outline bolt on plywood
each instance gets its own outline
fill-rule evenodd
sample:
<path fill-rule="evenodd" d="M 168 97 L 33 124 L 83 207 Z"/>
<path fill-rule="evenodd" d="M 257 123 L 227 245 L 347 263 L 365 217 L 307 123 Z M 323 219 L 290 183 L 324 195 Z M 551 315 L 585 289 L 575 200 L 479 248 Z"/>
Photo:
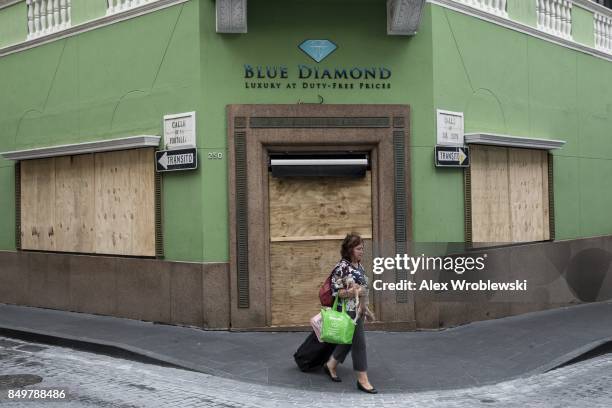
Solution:
<path fill-rule="evenodd" d="M 509 149 L 509 175 L 510 189 L 512 242 L 523 242 L 547 240 L 549 236 L 548 222 L 549 218 L 548 193 L 547 155 L 545 151 L 521 149 Z"/>
<path fill-rule="evenodd" d="M 320 311 L 321 307 L 318 296 L 319 288 L 329 275 L 332 269 L 340 259 L 340 246 L 345 235 L 350 232 L 358 232 L 365 240 L 366 253 L 362 262 L 364 266 L 371 265 L 372 210 L 371 205 L 372 195 L 371 176 L 369 171 L 366 177 L 357 179 L 327 177 L 323 178 L 269 178 L 270 249 L 271 321 L 272 326 L 308 325 L 311 317 Z M 366 271 L 371 282 L 372 276 L 371 271 Z"/>
<path fill-rule="evenodd" d="M 61 251 L 89 253 L 94 253 L 94 229 L 95 225 L 94 218 L 94 178 L 93 173 L 94 154 L 86 154 L 85 155 L 67 156 L 55 158 L 56 191 L 55 200 L 56 235 L 57 239 L 56 250 Z"/>
<path fill-rule="evenodd" d="M 472 231 L 474 243 L 511 242 L 510 201 L 508 183 L 508 154 L 506 148 L 490 146 L 473 146 L 471 148 L 471 167 Z"/>
<path fill-rule="evenodd" d="M 303 239 L 341 239 L 349 232 L 353 231 L 359 233 L 365 238 L 371 238 L 372 224 L 371 193 L 371 172 L 367 171 L 365 178 L 306 177 L 286 178 L 269 177 L 270 214 L 270 233 L 272 242 L 287 240 Z M 346 230 L 349 226 L 353 230 Z"/>
<path fill-rule="evenodd" d="M 22 248 L 29 249 L 54 251 L 56 242 L 55 229 L 55 158 L 50 158 L 35 160 L 26 160 L 21 163 L 21 201 L 22 205 L 21 214 L 22 218 L 21 222 Z"/>
<path fill-rule="evenodd" d="M 546 240 L 550 238 L 549 223 L 547 151 L 499 147 L 494 146 L 472 145 L 471 182 L 472 217 L 472 235 L 474 244 L 514 243 Z"/>
<path fill-rule="evenodd" d="M 22 161 L 21 211 L 22 249 L 143 256 L 155 256 L 154 157 L 153 149 L 145 148 L 101 153 Z"/>

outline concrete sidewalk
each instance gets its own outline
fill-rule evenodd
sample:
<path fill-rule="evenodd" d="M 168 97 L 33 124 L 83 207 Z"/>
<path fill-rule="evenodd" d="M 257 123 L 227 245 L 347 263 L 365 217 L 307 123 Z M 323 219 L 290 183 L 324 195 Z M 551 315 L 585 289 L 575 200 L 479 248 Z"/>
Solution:
<path fill-rule="evenodd" d="M 371 382 L 380 390 L 386 392 L 407 392 L 470 387 L 498 382 L 547 371 L 612 340 L 612 302 L 600 302 L 476 323 L 437 332 L 367 332 L 369 371 Z M 346 380 L 339 384 L 331 382 L 322 372 L 301 373 L 291 357 L 307 334 L 303 332 L 242 332 L 208 331 L 110 317 L 0 304 L 0 328 L 82 342 L 114 347 L 185 368 L 244 381 L 278 385 L 296 388 L 338 392 L 355 390 L 350 356 L 337 373 Z"/>

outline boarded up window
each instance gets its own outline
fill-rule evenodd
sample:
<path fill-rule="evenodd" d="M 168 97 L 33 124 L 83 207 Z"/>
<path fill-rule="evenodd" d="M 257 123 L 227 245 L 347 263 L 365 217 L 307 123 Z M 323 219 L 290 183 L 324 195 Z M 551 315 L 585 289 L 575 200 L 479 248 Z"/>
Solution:
<path fill-rule="evenodd" d="M 550 240 L 549 217 L 548 170 L 548 155 L 547 151 L 477 145 L 471 145 L 471 197 L 472 241 L 477 244 L 511 243 Z"/>
<path fill-rule="evenodd" d="M 307 325 L 311 317 L 321 310 L 317 292 L 340 258 L 340 248 L 345 235 L 350 232 L 357 232 L 365 241 L 365 252 L 362 265 L 371 265 L 372 211 L 372 195 L 371 172 L 367 171 L 366 177 L 360 178 L 328 177 L 315 177 L 269 178 L 270 242 L 271 322 L 273 326 L 298 325 Z"/>
<path fill-rule="evenodd" d="M 151 148 L 139 149 L 21 161 L 21 229 L 22 249 L 69 252 L 149 256 L 155 256 L 154 152 Z"/>

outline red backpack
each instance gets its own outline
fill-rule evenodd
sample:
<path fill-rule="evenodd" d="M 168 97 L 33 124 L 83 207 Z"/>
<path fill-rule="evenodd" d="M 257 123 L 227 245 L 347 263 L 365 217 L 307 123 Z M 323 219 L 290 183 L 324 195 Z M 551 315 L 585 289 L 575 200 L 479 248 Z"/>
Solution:
<path fill-rule="evenodd" d="M 320 289 L 319 293 L 319 297 L 321 305 L 331 307 L 333 304 L 332 290 L 331 283 L 331 273 L 324 282 Z"/>

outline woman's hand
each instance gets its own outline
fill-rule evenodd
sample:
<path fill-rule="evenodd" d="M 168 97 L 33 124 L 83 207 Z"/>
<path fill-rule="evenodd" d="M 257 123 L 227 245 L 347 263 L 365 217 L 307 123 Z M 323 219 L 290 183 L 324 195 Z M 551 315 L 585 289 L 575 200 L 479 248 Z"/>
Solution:
<path fill-rule="evenodd" d="M 354 284 L 351 284 L 349 288 L 340 290 L 340 297 L 345 298 L 350 298 L 357 297 L 362 293 L 363 289 L 362 287 L 358 285 L 353 283 Z"/>
<path fill-rule="evenodd" d="M 358 298 L 363 292 L 363 287 L 355 283 L 353 283 L 350 288 L 349 291 L 350 297 Z"/>
<path fill-rule="evenodd" d="M 376 319 L 374 314 L 366 305 L 365 315 L 366 313 L 366 319 L 371 322 L 375 321 Z"/>

